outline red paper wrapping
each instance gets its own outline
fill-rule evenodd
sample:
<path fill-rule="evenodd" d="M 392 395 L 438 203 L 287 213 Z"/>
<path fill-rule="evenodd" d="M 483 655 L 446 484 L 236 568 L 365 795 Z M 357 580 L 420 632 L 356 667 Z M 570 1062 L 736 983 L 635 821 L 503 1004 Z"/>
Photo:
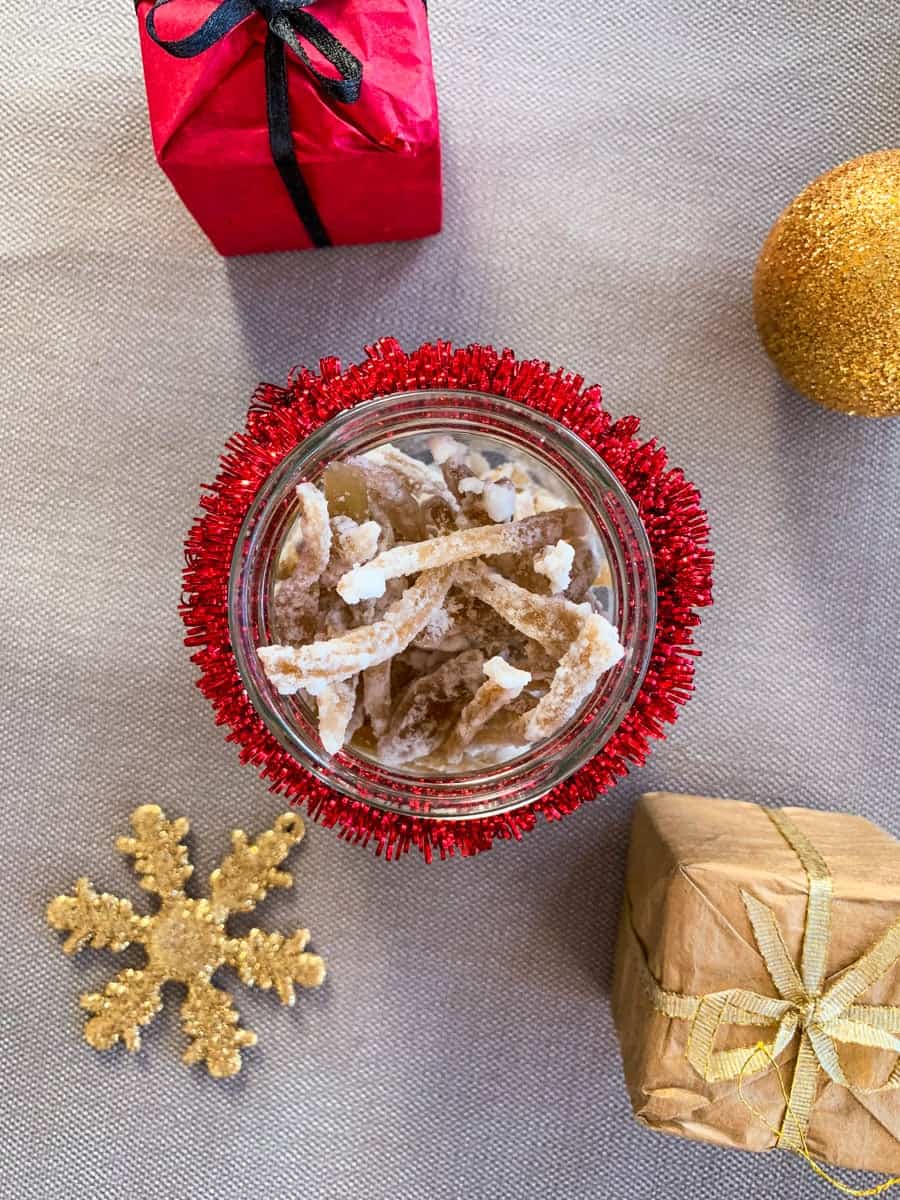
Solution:
<path fill-rule="evenodd" d="M 332 244 L 414 239 L 437 233 L 442 225 L 439 127 L 425 6 L 421 0 L 319 0 L 307 9 L 363 64 L 359 100 L 344 104 L 332 99 L 289 49 L 286 55 L 292 138 L 298 165 Z M 231 255 L 311 248 L 312 241 L 273 162 L 269 143 L 264 52 L 268 25 L 261 13 L 254 13 L 207 49 L 191 58 L 177 58 L 150 39 L 145 22 L 153 0 L 139 0 L 137 11 L 153 142 L 158 162 L 219 253 Z M 172 0 L 156 13 L 156 30 L 167 40 L 182 39 L 201 27 L 218 6 L 218 0 Z M 304 47 L 315 67 L 327 75 L 332 68 L 310 47 Z"/>

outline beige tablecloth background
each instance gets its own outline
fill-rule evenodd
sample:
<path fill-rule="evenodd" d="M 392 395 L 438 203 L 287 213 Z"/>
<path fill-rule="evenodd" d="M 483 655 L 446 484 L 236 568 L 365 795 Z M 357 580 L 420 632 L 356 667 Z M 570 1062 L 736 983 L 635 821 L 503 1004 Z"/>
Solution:
<path fill-rule="evenodd" d="M 660 786 L 861 811 L 900 833 L 897 589 L 900 424 L 848 420 L 801 401 L 777 381 L 755 341 L 748 304 L 754 256 L 775 214 L 815 174 L 854 155 L 900 142 L 900 33 L 893 5 L 853 0 L 732 5 L 719 0 L 437 2 L 431 10 L 446 149 L 446 232 L 430 242 L 223 262 L 209 248 L 152 160 L 132 9 L 126 1 L 47 5 L 14 0 L 0 10 L 2 413 L 2 883 L 0 887 L 0 1192 L 5 1200 L 231 1199 L 266 1196 L 374 1200 L 821 1196 L 805 1166 L 780 1152 L 760 1159 L 668 1139 L 640 1129 L 629 1116 L 606 996 L 630 811 L 638 791 Z M 224 741 L 196 690 L 177 614 L 183 537 L 225 437 L 239 425 L 253 385 L 332 352 L 351 360 L 368 340 L 389 331 L 410 345 L 435 335 L 508 344 L 600 379 L 613 413 L 637 412 L 704 489 L 718 554 L 715 607 L 704 619 L 697 694 L 668 742 L 616 792 L 565 821 L 477 859 L 427 867 L 416 856 L 392 866 L 314 826 L 296 859 L 297 889 L 273 896 L 257 916 L 270 929 L 308 922 L 331 970 L 326 987 L 289 1010 L 231 980 L 244 1021 L 261 1035 L 238 1080 L 221 1083 L 181 1066 L 176 988 L 138 1055 L 97 1054 L 81 1043 L 77 993 L 102 984 L 123 962 L 102 951 L 67 960 L 42 920 L 46 901 L 85 871 L 98 887 L 148 902 L 112 845 L 134 804 L 155 801 L 191 817 L 198 886 L 226 849 L 230 827 L 263 828 L 282 808 Z"/>

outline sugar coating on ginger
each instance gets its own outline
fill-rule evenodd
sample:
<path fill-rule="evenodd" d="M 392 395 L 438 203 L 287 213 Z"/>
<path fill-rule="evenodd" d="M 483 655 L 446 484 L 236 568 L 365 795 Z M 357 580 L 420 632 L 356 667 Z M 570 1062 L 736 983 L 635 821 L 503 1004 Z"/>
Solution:
<path fill-rule="evenodd" d="M 338 584 L 338 594 L 349 604 L 357 604 L 362 600 L 379 598 L 385 594 L 387 577 L 385 571 L 375 564 L 370 563 L 357 566 L 342 576 Z"/>
<path fill-rule="evenodd" d="M 484 663 L 484 673 L 487 678 L 502 689 L 519 693 L 531 680 L 530 672 L 513 667 L 500 656 L 495 656 Z"/>
<path fill-rule="evenodd" d="M 492 521 L 498 523 L 510 521 L 516 514 L 516 506 L 517 494 L 514 485 L 509 481 L 485 483 L 483 487 L 483 498 L 485 510 Z"/>
<path fill-rule="evenodd" d="M 545 547 L 536 554 L 533 561 L 535 571 L 547 577 L 552 594 L 558 594 L 566 590 L 570 583 L 572 567 L 575 559 L 575 548 L 566 541 L 560 540 L 553 546 Z"/>
<path fill-rule="evenodd" d="M 467 453 L 467 449 L 465 445 L 449 435 L 435 435 L 428 440 L 428 447 L 435 464 L 442 466 L 450 460 L 465 460 Z"/>
<path fill-rule="evenodd" d="M 274 570 L 272 625 L 278 641 L 257 648 L 258 658 L 274 690 L 315 711 L 322 751 L 331 756 L 348 747 L 389 767 L 413 767 L 426 775 L 463 771 L 506 761 L 552 737 L 575 715 L 602 677 L 623 655 L 615 629 L 595 611 L 599 601 L 592 589 L 611 577 L 586 513 L 550 487 L 545 473 L 533 475 L 525 462 L 503 459 L 447 434 L 434 434 L 420 453 L 389 445 L 327 465 L 321 488 L 303 481 L 296 488 L 298 512 Z"/>
<path fill-rule="evenodd" d="M 344 745 L 348 729 L 355 710 L 358 677 L 354 675 L 351 679 L 329 684 L 321 691 L 317 699 L 319 734 L 323 747 L 330 756 L 338 753 Z"/>

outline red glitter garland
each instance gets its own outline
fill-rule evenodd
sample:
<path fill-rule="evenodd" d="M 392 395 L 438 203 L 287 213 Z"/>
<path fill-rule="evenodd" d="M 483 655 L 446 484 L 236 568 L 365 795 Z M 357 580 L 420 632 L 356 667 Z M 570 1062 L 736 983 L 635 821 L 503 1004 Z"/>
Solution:
<path fill-rule="evenodd" d="M 182 615 L 188 631 L 185 640 L 201 673 L 198 686 L 215 708 L 216 722 L 231 729 L 226 739 L 240 745 L 240 761 L 255 765 L 274 791 L 307 808 L 310 816 L 354 842 L 370 843 L 389 860 L 417 846 L 426 859 L 488 850 L 495 839 L 517 839 L 534 827 L 538 815 L 557 820 L 608 789 L 634 765 L 644 764 L 651 738 L 662 738 L 693 690 L 694 661 L 693 632 L 700 619 L 694 609 L 711 603 L 712 553 L 708 547 L 708 525 L 697 488 L 676 468 L 669 468 L 666 450 L 654 441 L 638 441 L 639 418 L 631 416 L 614 421 L 602 407 L 600 388 L 539 361 L 518 361 L 511 351 L 473 344 L 463 350 L 445 342 L 427 343 L 407 354 L 393 338 L 367 348 L 367 360 L 343 371 L 337 358 L 322 359 L 319 374 L 301 368 L 283 389 L 263 384 L 252 399 L 245 430 L 228 440 L 217 478 L 199 502 L 205 514 L 195 522 L 187 538 Z M 657 577 L 658 615 L 656 636 L 648 671 L 633 706 L 603 749 L 577 772 L 540 799 L 512 812 L 464 820 L 432 820 L 386 812 L 328 789 L 282 749 L 248 701 L 230 645 L 227 610 L 227 581 L 234 543 L 256 491 L 278 463 L 310 433 L 339 412 L 374 396 L 425 388 L 477 390 L 527 402 L 571 429 L 600 454 L 635 502 L 651 544 Z"/>

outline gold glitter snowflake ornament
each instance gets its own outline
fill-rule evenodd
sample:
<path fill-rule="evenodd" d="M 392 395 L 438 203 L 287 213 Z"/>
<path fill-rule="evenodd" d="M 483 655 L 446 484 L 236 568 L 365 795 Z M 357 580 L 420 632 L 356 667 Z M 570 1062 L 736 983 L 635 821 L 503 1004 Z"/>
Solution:
<path fill-rule="evenodd" d="M 208 900 L 188 898 L 183 886 L 193 872 L 183 840 L 190 826 L 184 818 L 169 821 L 157 805 L 138 807 L 130 818 L 136 836 L 118 838 L 117 847 L 132 858 L 142 888 L 159 896 L 159 910 L 152 916 L 136 914 L 129 900 L 95 892 L 86 877 L 78 880 L 72 895 L 59 895 L 48 905 L 47 918 L 53 928 L 70 933 L 62 948 L 69 955 L 89 946 L 119 951 L 135 942 L 145 947 L 147 962 L 143 970 L 124 969 L 101 992 L 83 994 L 80 1005 L 92 1015 L 84 1027 L 85 1040 L 96 1049 L 108 1049 L 121 1040 L 130 1052 L 140 1048 L 140 1031 L 162 1008 L 161 987 L 168 980 L 184 984 L 188 990 L 181 1012 L 185 1031 L 192 1040 L 183 1058 L 188 1065 L 203 1061 L 212 1076 L 227 1077 L 241 1069 L 241 1049 L 256 1044 L 256 1034 L 238 1027 L 239 1016 L 229 993 L 214 987 L 210 978 L 221 965 L 232 966 L 245 984 L 275 990 L 283 1004 L 294 1004 L 294 985 L 317 987 L 326 975 L 323 959 L 305 951 L 310 932 L 302 928 L 289 937 L 253 928 L 245 937 L 230 937 L 224 925 L 230 913 L 251 911 L 272 888 L 292 886 L 291 874 L 277 869 L 304 834 L 304 824 L 297 814 L 284 814 L 252 843 L 242 830 L 232 832 L 232 851 L 210 876 Z"/>

